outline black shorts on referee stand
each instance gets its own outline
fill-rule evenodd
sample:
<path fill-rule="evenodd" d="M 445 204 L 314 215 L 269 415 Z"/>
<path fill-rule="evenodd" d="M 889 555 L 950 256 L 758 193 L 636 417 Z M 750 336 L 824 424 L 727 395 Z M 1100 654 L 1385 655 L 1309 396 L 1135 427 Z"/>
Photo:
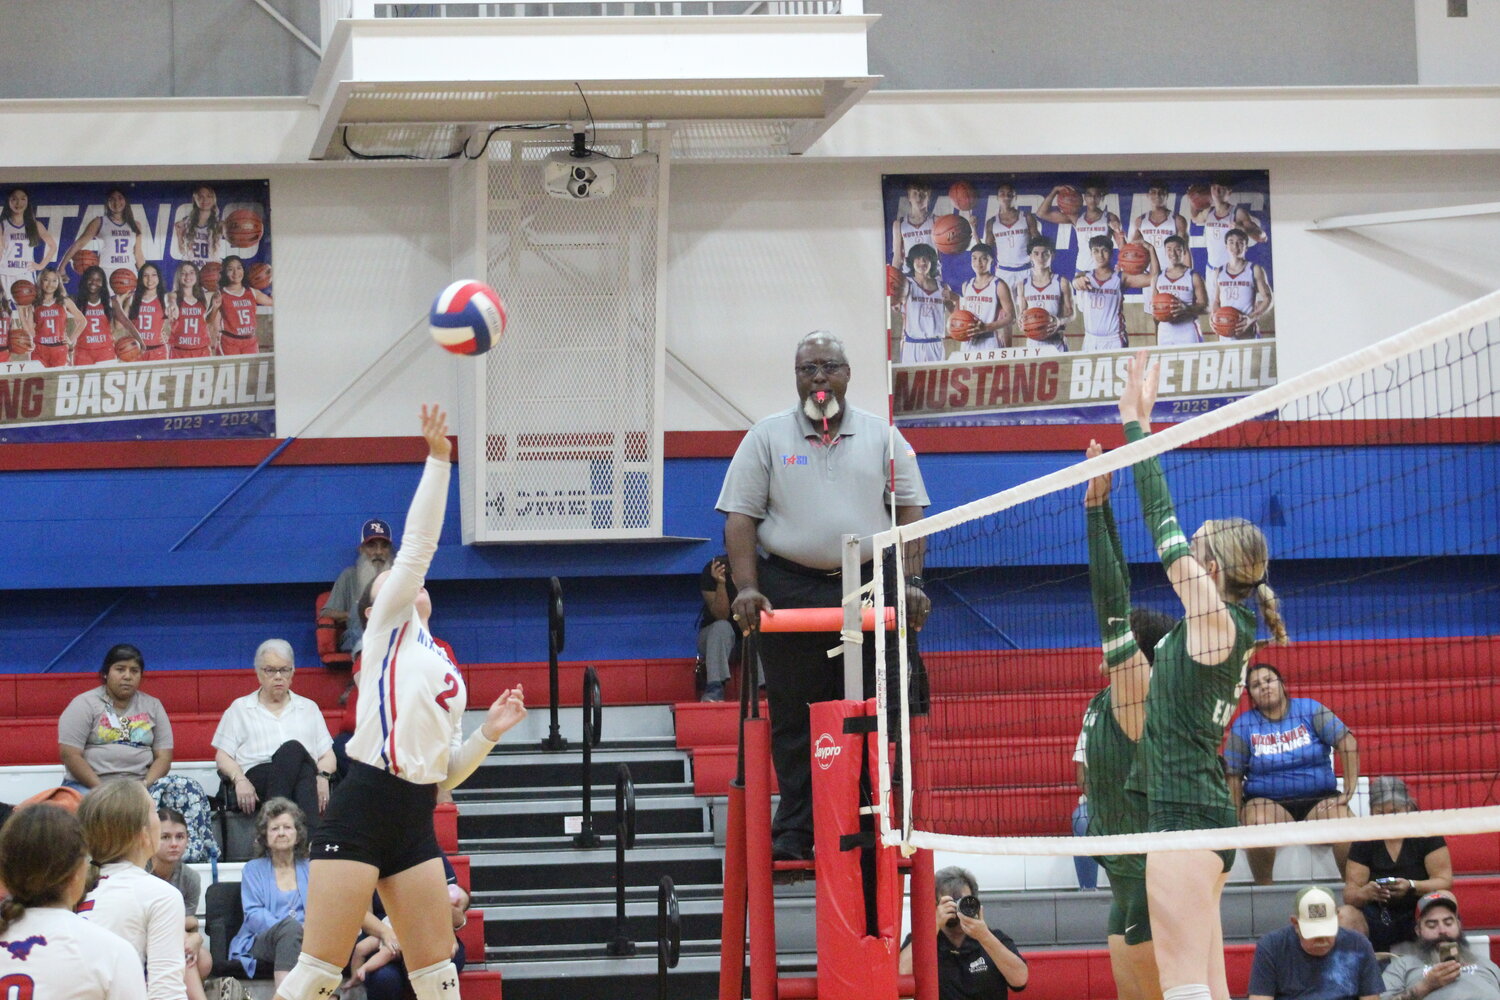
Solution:
<path fill-rule="evenodd" d="M 435 834 L 433 820 L 437 784 L 414 784 L 365 763 L 351 760 L 348 775 L 336 788 L 322 822 L 312 837 L 310 855 L 312 860 L 353 860 L 377 867 L 380 879 L 396 874 L 443 855 Z"/>

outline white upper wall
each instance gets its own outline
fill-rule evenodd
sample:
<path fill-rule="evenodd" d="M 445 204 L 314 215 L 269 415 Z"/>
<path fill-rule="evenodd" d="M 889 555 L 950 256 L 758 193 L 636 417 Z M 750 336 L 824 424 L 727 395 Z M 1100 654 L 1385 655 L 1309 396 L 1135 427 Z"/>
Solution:
<path fill-rule="evenodd" d="M 1447 0 L 1414 0 L 1416 14 L 1415 31 L 1419 84 L 1500 84 L 1500 65 L 1495 55 L 1500 49 L 1500 4 L 1492 0 L 1469 0 L 1467 16 L 1460 18 L 1447 16 Z"/>

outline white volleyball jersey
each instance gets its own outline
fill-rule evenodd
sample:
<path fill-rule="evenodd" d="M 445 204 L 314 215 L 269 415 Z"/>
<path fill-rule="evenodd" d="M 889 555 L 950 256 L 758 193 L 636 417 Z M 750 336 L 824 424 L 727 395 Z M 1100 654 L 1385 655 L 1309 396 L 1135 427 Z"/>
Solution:
<path fill-rule="evenodd" d="M 1148 210 L 1138 221 L 1138 229 L 1142 240 L 1153 247 L 1158 261 L 1165 261 L 1164 243 L 1167 238 L 1179 234 L 1176 223 L 1177 215 L 1169 211 L 1164 221 L 1160 223 L 1151 222 L 1151 214 Z"/>
<path fill-rule="evenodd" d="M 441 533 L 451 464 L 429 457 L 409 509 L 399 552 L 375 602 L 364 633 L 356 727 L 347 747 L 348 756 L 415 784 L 435 784 L 447 778 L 450 757 L 463 744 L 461 721 L 467 705 L 467 690 L 458 669 L 423 625 L 413 606 Z"/>
<path fill-rule="evenodd" d="M 987 240 L 995 247 L 997 267 L 1010 270 L 1027 269 L 1030 264 L 1027 252 L 1027 246 L 1030 236 L 1028 217 L 1024 212 L 1018 212 L 1015 222 L 1008 226 L 1000 221 L 998 215 L 990 218 L 986 226 Z"/>
<path fill-rule="evenodd" d="M 1229 230 L 1235 227 L 1236 207 L 1230 204 L 1227 209 L 1227 214 L 1221 217 L 1217 215 L 1212 205 L 1205 218 L 1204 227 L 1204 238 L 1207 251 L 1208 270 L 1212 271 L 1222 266 L 1228 261 L 1229 257 L 1225 244 L 1225 237 Z"/>
<path fill-rule="evenodd" d="M 1085 336 L 1101 343 L 1110 341 L 1115 349 L 1127 346 L 1125 324 L 1122 307 L 1124 289 L 1120 272 L 1114 271 L 1104 282 L 1099 281 L 1094 270 L 1085 275 L 1088 287 L 1081 295 L 1081 310 L 1084 320 Z M 1094 349 L 1105 349 L 1096 344 Z"/>
<path fill-rule="evenodd" d="M 186 1000 L 183 962 L 185 930 L 183 919 L 183 896 L 177 888 L 128 862 L 113 862 L 102 867 L 97 885 L 78 910 L 86 920 L 117 935 L 134 949 L 140 962 L 146 966 L 148 1000 Z"/>
<path fill-rule="evenodd" d="M 1077 256 L 1076 271 L 1081 273 L 1093 267 L 1089 246 L 1090 239 L 1097 236 L 1111 236 L 1108 212 L 1101 212 L 1097 220 L 1090 222 L 1086 221 L 1083 214 L 1079 215 L 1073 225 L 1076 240 Z"/>
<path fill-rule="evenodd" d="M 142 962 L 126 941 L 100 926 L 94 926 L 80 916 L 60 907 L 28 908 L 20 919 L 9 927 L 0 941 L 0 981 L 7 989 L 0 996 L 41 1000 L 147 1000 Z M 180 901 L 176 918 L 180 927 L 183 921 Z M 184 964 L 178 955 L 179 969 Z"/>
<path fill-rule="evenodd" d="M 1202 336 L 1195 316 L 1187 319 L 1174 321 L 1157 321 L 1157 342 L 1159 346 L 1175 346 L 1202 342 Z M 1170 278 L 1165 270 L 1158 274 L 1152 286 L 1152 293 L 1167 292 L 1174 295 L 1181 301 L 1190 305 L 1194 303 L 1193 270 L 1186 267 L 1178 277 Z"/>
<path fill-rule="evenodd" d="M 98 237 L 102 247 L 100 254 L 101 265 L 107 276 L 112 275 L 115 270 L 125 268 L 133 272 L 137 269 L 134 251 L 137 235 L 128 224 L 113 222 L 107 215 L 102 217 Z"/>
<path fill-rule="evenodd" d="M 920 225 L 912 225 L 904 215 L 900 221 L 900 230 L 902 241 L 902 251 L 903 259 L 907 259 L 912 248 L 920 243 L 936 249 L 933 233 L 935 218 L 930 212 L 926 219 Z"/>

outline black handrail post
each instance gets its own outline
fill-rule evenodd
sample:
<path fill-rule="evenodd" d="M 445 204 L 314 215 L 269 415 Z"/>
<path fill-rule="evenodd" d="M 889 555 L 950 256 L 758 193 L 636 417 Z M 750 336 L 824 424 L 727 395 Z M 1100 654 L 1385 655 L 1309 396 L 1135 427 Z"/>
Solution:
<path fill-rule="evenodd" d="M 559 718 L 559 678 L 558 655 L 563 649 L 565 640 L 564 613 L 560 580 L 556 576 L 549 579 L 548 616 L 549 691 L 550 699 L 550 734 L 541 741 L 541 748 L 548 751 L 560 751 L 567 748 L 568 742 L 560 733 Z"/>
<path fill-rule="evenodd" d="M 629 936 L 626 918 L 625 851 L 634 846 L 636 809 L 634 788 L 628 765 L 621 762 L 618 766 L 615 794 L 615 812 L 616 828 L 615 833 L 616 855 L 615 873 L 616 889 L 616 914 L 614 935 L 608 946 L 608 953 L 612 956 L 628 956 L 636 954 L 636 945 Z"/>
<path fill-rule="evenodd" d="M 602 840 L 594 831 L 591 807 L 592 763 L 592 748 L 599 743 L 602 720 L 602 709 L 599 683 L 595 669 L 591 666 L 585 668 L 583 681 L 582 710 L 583 717 L 582 764 L 582 812 L 580 832 L 574 838 L 575 847 L 592 848 L 600 846 Z"/>
<path fill-rule="evenodd" d="M 657 962 L 658 1000 L 668 1000 L 667 983 L 667 970 L 676 967 L 680 959 L 681 925 L 680 909 L 672 879 L 664 874 L 659 881 L 657 923 Z"/>

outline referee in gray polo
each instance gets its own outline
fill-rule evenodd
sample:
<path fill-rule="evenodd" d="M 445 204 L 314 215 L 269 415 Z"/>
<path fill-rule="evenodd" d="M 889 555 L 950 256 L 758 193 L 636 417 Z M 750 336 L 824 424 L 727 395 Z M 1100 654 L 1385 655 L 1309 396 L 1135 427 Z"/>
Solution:
<path fill-rule="evenodd" d="M 892 491 L 890 438 L 887 421 L 844 402 L 851 372 L 841 340 L 826 331 L 814 331 L 798 342 L 794 365 L 799 405 L 757 422 L 744 437 L 728 469 L 716 507 L 726 515 L 725 540 L 733 578 L 740 587 L 730 610 L 743 633 L 759 628 L 760 613 L 781 608 L 838 607 L 842 601 L 842 535 L 852 533 L 866 538 L 890 526 L 893 501 L 898 524 L 918 520 L 929 502 L 912 449 L 896 434 L 894 500 Z M 761 639 L 762 664 L 771 718 L 772 754 L 780 789 L 780 803 L 773 821 L 773 854 L 777 860 L 811 859 L 813 839 L 808 704 L 843 698 L 841 659 L 827 657 L 827 650 L 838 642 L 836 633 L 767 633 Z M 910 546 L 905 560 L 909 625 L 919 630 L 931 607 L 922 587 L 919 546 Z M 866 696 L 873 696 L 875 646 L 868 639 L 863 645 Z M 873 552 L 865 542 L 863 581 L 868 581 Z M 894 663 L 894 633 L 888 633 L 888 655 Z M 886 578 L 887 595 L 893 594 L 894 575 Z"/>

